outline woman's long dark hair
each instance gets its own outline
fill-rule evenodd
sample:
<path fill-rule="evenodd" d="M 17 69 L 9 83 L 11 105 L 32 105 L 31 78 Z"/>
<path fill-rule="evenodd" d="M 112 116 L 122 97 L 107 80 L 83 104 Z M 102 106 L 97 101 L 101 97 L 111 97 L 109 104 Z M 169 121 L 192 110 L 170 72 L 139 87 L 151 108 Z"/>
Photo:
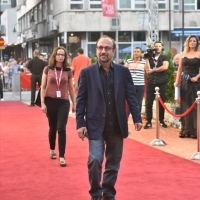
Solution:
<path fill-rule="evenodd" d="M 58 50 L 60 49 L 64 50 L 65 57 L 63 63 L 63 68 L 68 68 L 69 66 L 68 62 L 67 51 L 63 46 L 58 46 L 60 47 L 55 48 L 49 59 L 49 64 L 51 68 L 55 68 L 56 66 L 56 55 Z"/>

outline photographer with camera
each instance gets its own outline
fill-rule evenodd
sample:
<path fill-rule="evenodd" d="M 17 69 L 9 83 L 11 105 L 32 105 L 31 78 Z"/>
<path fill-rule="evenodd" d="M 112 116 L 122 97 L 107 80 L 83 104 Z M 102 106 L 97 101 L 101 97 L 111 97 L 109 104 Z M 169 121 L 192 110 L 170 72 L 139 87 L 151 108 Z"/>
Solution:
<path fill-rule="evenodd" d="M 147 50 L 147 54 L 143 55 L 146 60 L 145 69 L 147 75 L 146 96 L 146 115 L 147 121 L 144 127 L 144 129 L 148 129 L 152 127 L 152 123 L 151 122 L 153 114 L 152 115 L 152 110 L 153 104 L 155 97 L 155 87 L 159 87 L 160 98 L 161 97 L 164 103 L 166 98 L 165 96 L 166 86 L 167 81 L 166 76 L 166 72 L 168 68 L 169 64 L 168 58 L 167 56 L 162 54 L 163 48 L 162 42 L 158 41 L 157 40 L 154 44 L 154 48 Z M 167 126 L 164 121 L 164 109 L 160 103 L 159 104 L 159 117 L 160 125 L 165 128 L 167 127 Z"/>

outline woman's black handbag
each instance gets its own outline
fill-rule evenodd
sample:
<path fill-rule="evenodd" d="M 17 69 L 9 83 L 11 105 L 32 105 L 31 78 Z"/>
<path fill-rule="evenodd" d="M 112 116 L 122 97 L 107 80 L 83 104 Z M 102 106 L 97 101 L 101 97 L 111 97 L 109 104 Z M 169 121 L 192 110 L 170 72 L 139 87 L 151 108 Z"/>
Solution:
<path fill-rule="evenodd" d="M 34 104 L 40 107 L 41 107 L 41 93 L 40 95 L 41 91 L 41 86 L 38 91 L 36 99 L 34 103 L 36 103 Z M 47 66 L 47 73 L 48 75 L 49 66 Z"/>

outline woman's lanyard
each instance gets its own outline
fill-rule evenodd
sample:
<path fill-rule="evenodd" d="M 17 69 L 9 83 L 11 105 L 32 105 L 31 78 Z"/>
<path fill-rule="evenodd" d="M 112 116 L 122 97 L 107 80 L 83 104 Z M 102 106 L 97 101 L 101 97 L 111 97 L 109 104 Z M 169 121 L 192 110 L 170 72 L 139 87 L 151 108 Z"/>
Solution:
<path fill-rule="evenodd" d="M 54 73 L 55 71 L 55 75 L 58 91 L 57 89 L 56 94 L 57 98 L 61 97 L 60 84 L 63 70 L 61 67 L 60 76 L 58 79 L 58 75 L 55 67 Z"/>

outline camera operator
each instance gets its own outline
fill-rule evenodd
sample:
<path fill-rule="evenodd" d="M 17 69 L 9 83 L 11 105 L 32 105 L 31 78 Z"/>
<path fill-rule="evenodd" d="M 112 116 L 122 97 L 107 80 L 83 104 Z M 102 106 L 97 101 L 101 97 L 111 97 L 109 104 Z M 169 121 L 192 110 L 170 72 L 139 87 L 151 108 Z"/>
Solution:
<path fill-rule="evenodd" d="M 166 78 L 166 72 L 168 68 L 169 64 L 168 58 L 167 56 L 162 54 L 163 48 L 162 42 L 158 41 L 157 40 L 154 44 L 155 52 L 156 53 L 146 58 L 145 70 L 147 75 L 146 96 L 146 115 L 147 121 L 145 127 L 144 125 L 144 129 L 147 129 L 152 127 L 152 123 L 151 122 L 153 114 L 152 115 L 152 110 L 153 104 L 155 97 L 155 87 L 159 87 L 160 98 L 161 97 L 164 103 L 166 98 L 165 96 L 166 86 L 167 81 Z M 164 121 L 164 109 L 160 103 L 159 104 L 159 118 L 160 124 L 161 126 L 166 128 L 167 126 Z"/>

